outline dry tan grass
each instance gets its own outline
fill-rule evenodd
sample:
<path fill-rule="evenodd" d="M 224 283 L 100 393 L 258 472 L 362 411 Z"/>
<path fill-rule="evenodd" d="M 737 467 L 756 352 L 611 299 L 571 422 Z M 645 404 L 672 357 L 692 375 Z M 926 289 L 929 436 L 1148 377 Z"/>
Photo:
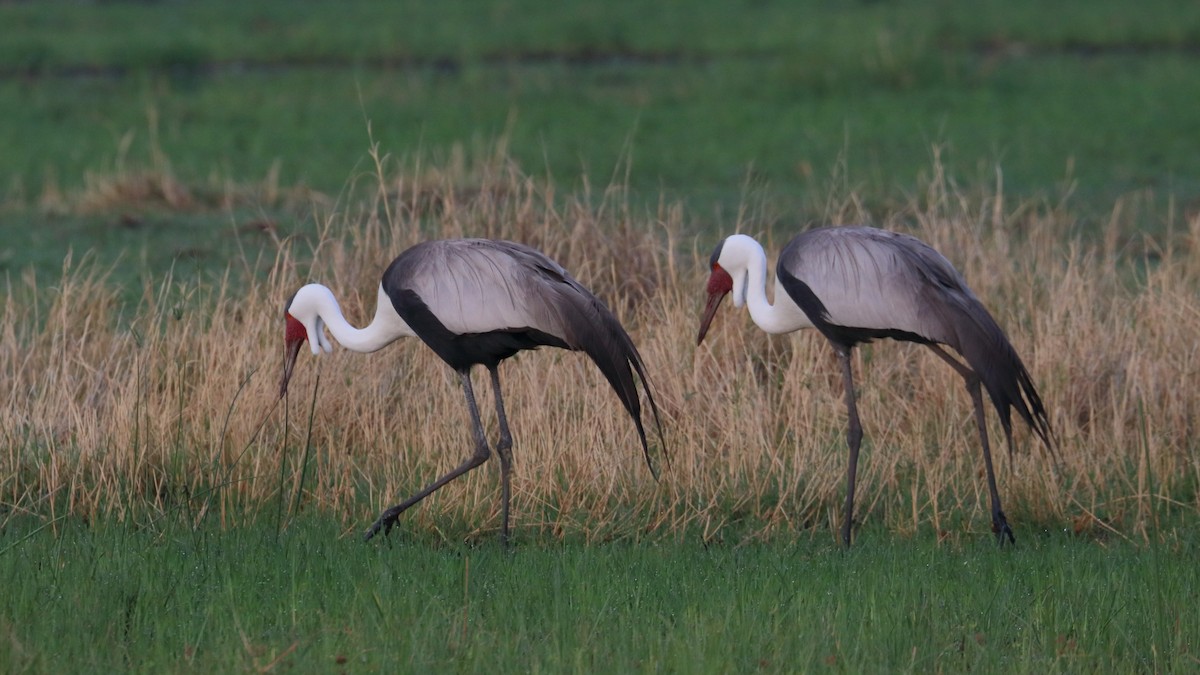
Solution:
<path fill-rule="evenodd" d="M 703 347 L 694 345 L 711 238 L 679 240 L 688 227 L 682 209 L 667 204 L 654 213 L 631 212 L 621 191 L 563 196 L 500 159 L 468 168 L 411 168 L 380 180 L 374 198 L 337 212 L 322 205 L 325 236 L 309 251 L 285 240 L 269 273 L 219 287 L 193 288 L 185 280 L 163 279 L 133 312 L 119 308 L 116 293 L 96 264 L 69 265 L 52 285 L 26 278 L 10 291 L 0 319 L 0 371 L 10 393 L 1 409 L 0 499 L 9 515 L 140 518 L 165 514 L 229 524 L 290 507 L 303 473 L 303 507 L 335 514 L 353 531 L 367 526 L 377 511 L 459 463 L 469 452 L 468 418 L 453 373 L 417 340 L 401 342 L 371 356 L 338 351 L 318 360 L 303 352 L 287 412 L 276 400 L 285 297 L 305 281 L 320 280 L 336 290 L 352 323 L 370 319 L 379 275 L 391 258 L 416 241 L 432 237 L 481 236 L 520 240 L 547 251 L 615 308 L 644 354 L 663 413 L 672 463 L 657 485 L 642 464 L 631 425 L 597 370 L 580 354 L 548 349 L 519 356 L 501 369 L 516 443 L 513 522 L 517 531 L 595 539 L 644 536 L 767 537 L 806 531 L 832 536 L 845 486 L 844 412 L 840 379 L 830 348 L 816 332 L 769 338 L 727 304 Z M 1005 203 L 999 194 L 965 198 L 938 175 L 925 193 L 877 224 L 921 236 L 953 260 L 1009 333 L 1038 384 L 1061 442 L 1058 467 L 1020 428 L 1018 455 L 997 457 L 1001 492 L 1018 533 L 1032 525 L 1148 537 L 1161 513 L 1196 513 L 1200 467 L 1194 433 L 1198 416 L 1200 218 L 1152 260 L 1130 260 L 1119 248 L 1124 217 L 1119 207 L 1098 245 L 1071 239 L 1072 215 L 1060 209 Z M 860 350 L 858 368 L 867 449 L 860 470 L 859 517 L 905 533 L 932 526 L 940 536 L 984 536 L 990 520 L 968 397 L 956 375 L 921 348 L 885 341 Z M 498 479 L 491 464 L 446 488 L 401 518 L 404 529 L 492 531 L 498 526 Z M 309 469 L 302 473 L 310 403 L 319 374 Z M 830 210 L 836 223 L 860 212 L 852 198 Z M 480 399 L 492 418 L 487 378 L 476 377 Z M 790 232 L 764 242 L 775 252 Z"/>

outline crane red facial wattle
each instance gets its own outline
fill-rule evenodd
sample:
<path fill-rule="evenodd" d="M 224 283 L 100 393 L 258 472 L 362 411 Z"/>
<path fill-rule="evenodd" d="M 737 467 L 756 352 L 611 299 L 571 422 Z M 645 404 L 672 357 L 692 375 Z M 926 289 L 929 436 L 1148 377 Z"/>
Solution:
<path fill-rule="evenodd" d="M 722 296 L 730 292 L 733 286 L 733 278 L 718 264 L 714 263 L 712 267 L 712 271 L 707 284 L 707 292 L 709 296 L 716 294 Z"/>
<path fill-rule="evenodd" d="M 293 342 L 304 342 L 307 338 L 307 332 L 303 324 L 289 313 L 286 316 L 285 343 L 289 344 Z"/>
<path fill-rule="evenodd" d="M 289 381 L 290 381 L 300 348 L 307 339 L 307 331 L 302 323 L 296 319 L 288 312 L 286 316 L 284 363 L 280 381 L 280 399 L 286 394 Z"/>

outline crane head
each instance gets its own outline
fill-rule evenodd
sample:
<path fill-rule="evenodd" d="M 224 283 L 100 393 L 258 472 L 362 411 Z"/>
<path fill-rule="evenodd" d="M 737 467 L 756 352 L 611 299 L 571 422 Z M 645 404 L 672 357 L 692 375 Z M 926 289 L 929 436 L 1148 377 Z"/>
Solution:
<path fill-rule="evenodd" d="M 707 285 L 707 291 L 708 299 L 702 316 L 700 328 L 697 340 L 697 346 L 702 342 L 717 311 L 723 298 L 733 289 L 734 282 L 732 276 L 714 260 L 711 264 L 711 273 Z M 714 258 L 720 253 L 720 248 L 714 254 Z"/>
<path fill-rule="evenodd" d="M 331 306 L 336 310 L 336 302 L 328 288 L 318 284 L 308 284 L 297 290 L 285 305 L 285 358 L 283 371 L 280 383 L 280 399 L 286 394 L 300 348 L 307 340 L 314 355 L 332 352 L 332 346 L 324 330 L 325 324 L 320 314 Z"/>
<path fill-rule="evenodd" d="M 292 375 L 300 348 L 307 339 L 307 330 L 303 324 L 289 313 L 285 313 L 286 320 L 285 339 L 285 359 L 280 384 L 280 399 L 286 394 L 288 385 Z"/>

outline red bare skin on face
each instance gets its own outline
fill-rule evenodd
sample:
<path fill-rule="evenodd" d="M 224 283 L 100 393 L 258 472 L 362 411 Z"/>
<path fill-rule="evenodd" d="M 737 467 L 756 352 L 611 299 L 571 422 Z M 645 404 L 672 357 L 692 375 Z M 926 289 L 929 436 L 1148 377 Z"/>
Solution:
<path fill-rule="evenodd" d="M 289 314 L 287 314 L 287 321 L 285 335 L 285 343 L 302 342 L 307 339 L 307 332 L 303 324 Z"/>
<path fill-rule="evenodd" d="M 723 295 L 729 293 L 733 287 L 733 278 L 722 268 L 718 264 L 714 264 L 712 268 L 712 272 L 707 285 L 707 292 L 710 296 L 715 295 Z"/>
<path fill-rule="evenodd" d="M 286 317 L 285 342 L 285 349 L 283 369 L 280 381 L 280 398 L 286 394 L 288 386 L 301 345 L 307 340 L 307 332 L 303 324 L 288 313 Z"/>

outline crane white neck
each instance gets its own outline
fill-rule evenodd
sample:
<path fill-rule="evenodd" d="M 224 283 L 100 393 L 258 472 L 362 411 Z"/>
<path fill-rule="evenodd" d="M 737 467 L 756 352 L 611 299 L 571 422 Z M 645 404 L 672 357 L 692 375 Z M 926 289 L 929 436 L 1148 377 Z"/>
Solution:
<path fill-rule="evenodd" d="M 334 295 L 327 287 L 319 284 L 310 284 L 301 288 L 293 298 L 289 313 L 306 326 L 314 354 L 319 351 L 318 342 L 329 351 L 322 331 L 322 325 L 327 326 L 334 339 L 345 348 L 358 352 L 374 352 L 402 337 L 412 337 L 416 334 L 396 312 L 389 298 L 381 286 L 378 295 L 375 317 L 369 325 L 361 329 L 353 326 L 346 320 Z"/>
<path fill-rule="evenodd" d="M 774 304 L 767 298 L 767 257 L 761 245 L 751 237 L 744 235 L 732 235 L 724 244 L 719 263 L 734 279 L 733 293 L 735 306 L 747 305 L 752 319 L 759 328 L 768 333 L 777 334 L 792 332 L 799 329 L 812 326 L 806 315 L 793 303 L 776 279 L 775 300 Z"/>

